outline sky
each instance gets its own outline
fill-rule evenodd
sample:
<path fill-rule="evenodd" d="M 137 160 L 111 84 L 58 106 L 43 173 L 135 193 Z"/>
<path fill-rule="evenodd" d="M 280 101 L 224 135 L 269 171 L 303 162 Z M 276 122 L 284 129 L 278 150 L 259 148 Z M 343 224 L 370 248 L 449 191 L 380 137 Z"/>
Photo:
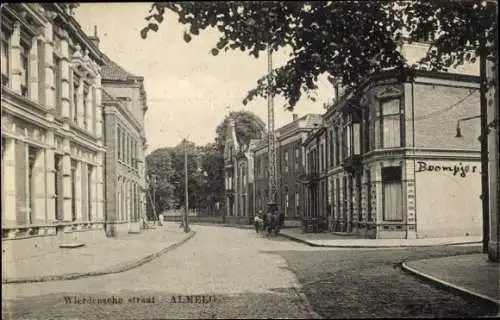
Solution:
<path fill-rule="evenodd" d="M 248 91 L 256 86 L 256 81 L 267 73 L 267 53 L 257 59 L 245 52 L 237 51 L 222 52 L 215 57 L 208 52 L 216 45 L 219 35 L 216 29 L 201 30 L 199 36 L 194 36 L 190 43 L 184 43 L 183 34 L 187 27 L 179 23 L 174 14 L 167 10 L 165 18 L 157 33 L 149 32 L 147 39 L 140 38 L 140 30 L 147 24 L 145 19 L 152 4 L 148 3 L 81 3 L 74 15 L 87 35 L 92 35 L 97 25 L 100 49 L 107 55 L 125 69 L 134 75 L 143 76 L 148 100 L 148 110 L 145 117 L 145 130 L 148 143 L 147 154 L 158 148 L 177 145 L 183 137 L 200 145 L 214 141 L 216 127 L 230 111 L 244 110 L 253 111 L 267 124 L 267 101 L 262 98 L 256 99 L 244 106 L 242 102 Z M 316 102 L 309 100 L 304 96 L 293 111 L 300 116 L 309 113 L 324 113 L 323 103 L 332 99 L 333 93 L 327 81 L 323 80 L 318 83 L 319 88 Z M 285 100 L 279 96 L 274 99 L 275 111 L 275 129 L 292 121 L 292 112 L 283 109 Z M 278 52 L 273 57 L 274 67 L 285 64 L 287 56 L 287 52 Z"/>

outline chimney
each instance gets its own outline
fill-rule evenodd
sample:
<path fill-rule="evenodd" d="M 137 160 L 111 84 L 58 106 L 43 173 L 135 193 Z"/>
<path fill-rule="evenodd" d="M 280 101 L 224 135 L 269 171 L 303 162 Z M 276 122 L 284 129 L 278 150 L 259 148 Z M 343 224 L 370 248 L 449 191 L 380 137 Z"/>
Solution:
<path fill-rule="evenodd" d="M 89 38 L 94 44 L 98 49 L 99 47 L 99 45 L 100 41 L 98 37 L 98 30 L 96 24 L 94 27 L 94 35 L 89 37 Z"/>
<path fill-rule="evenodd" d="M 298 119 L 298 115 L 294 113 L 292 116 L 293 117 L 293 121 L 296 121 Z"/>

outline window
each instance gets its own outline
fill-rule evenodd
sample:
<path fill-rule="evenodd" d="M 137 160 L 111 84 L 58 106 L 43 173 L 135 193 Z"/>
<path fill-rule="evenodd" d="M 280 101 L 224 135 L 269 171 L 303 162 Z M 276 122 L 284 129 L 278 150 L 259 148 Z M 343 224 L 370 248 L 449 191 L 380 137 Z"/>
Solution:
<path fill-rule="evenodd" d="M 341 206 L 340 187 L 340 178 L 337 178 L 336 180 L 335 187 L 336 193 L 336 197 L 337 211 L 338 211 L 337 215 L 337 219 L 340 219 L 340 212 L 342 212 Z"/>
<path fill-rule="evenodd" d="M 383 216 L 385 221 L 403 221 L 402 187 L 401 178 L 402 173 L 401 171 L 401 167 L 386 167 L 382 169 L 383 198 L 382 200 L 383 204 Z"/>
<path fill-rule="evenodd" d="M 330 130 L 329 133 L 329 162 L 329 167 L 333 167 L 334 165 L 334 143 L 333 130 Z"/>
<path fill-rule="evenodd" d="M 299 170 L 299 166 L 300 156 L 299 146 L 298 145 L 295 149 L 295 171 L 298 171 Z"/>
<path fill-rule="evenodd" d="M 371 222 L 372 220 L 372 191 L 371 178 L 371 174 L 370 170 L 366 170 L 366 175 L 367 195 L 367 221 Z"/>
<path fill-rule="evenodd" d="M 288 172 L 289 161 L 288 156 L 288 150 L 285 150 L 284 155 L 284 172 Z"/>
<path fill-rule="evenodd" d="M 121 161 L 124 162 L 126 161 L 126 151 L 127 153 L 126 146 L 126 134 L 122 128 L 122 132 L 121 136 L 122 140 L 121 147 L 122 151 L 121 149 L 122 154 Z"/>
<path fill-rule="evenodd" d="M 72 221 L 76 221 L 76 173 L 77 161 L 72 159 L 71 162 L 71 178 L 72 182 L 71 186 L 72 194 L 71 192 L 72 197 L 71 199 L 72 217 Z"/>
<path fill-rule="evenodd" d="M 54 176 L 55 180 L 55 211 L 56 217 L 55 217 L 57 221 L 63 221 L 64 218 L 63 213 L 63 197 L 62 186 L 63 180 L 62 182 L 63 177 L 62 170 L 62 156 L 58 154 L 54 155 L 55 172 Z"/>
<path fill-rule="evenodd" d="M 54 97 L 54 102 L 58 116 L 62 114 L 62 80 L 61 63 L 61 59 L 55 54 L 53 55 L 54 81 L 55 88 Z"/>
<path fill-rule="evenodd" d="M 400 99 L 392 99 L 390 100 L 382 100 L 377 114 L 377 120 L 375 125 L 376 145 L 379 148 L 392 148 L 401 146 L 401 130 Z"/>
<path fill-rule="evenodd" d="M 363 152 L 367 152 L 371 150 L 371 146 L 370 141 L 371 140 L 370 129 L 371 124 L 370 122 L 369 111 L 363 110 L 363 149 L 362 147 Z"/>
<path fill-rule="evenodd" d="M 80 85 L 80 78 L 77 74 L 73 73 L 73 97 L 72 101 L 73 107 L 73 121 L 74 123 L 78 123 L 78 115 L 80 106 L 79 105 L 78 93 Z"/>
<path fill-rule="evenodd" d="M 320 171 L 323 171 L 324 167 L 324 146 L 322 143 L 320 146 Z"/>
<path fill-rule="evenodd" d="M 138 152 L 137 147 L 137 141 L 134 141 L 133 154 L 134 152 L 133 159 L 133 165 L 135 169 L 138 169 L 137 150 Z"/>
<path fill-rule="evenodd" d="M 361 221 L 362 219 L 362 200 L 361 202 L 362 196 L 362 172 L 357 172 L 356 175 L 356 197 L 355 202 L 357 203 L 358 221 Z"/>
<path fill-rule="evenodd" d="M 87 170 L 87 197 L 88 217 L 88 221 L 92 221 L 93 214 L 92 209 L 92 204 L 93 190 L 92 185 L 93 187 L 92 180 L 92 174 L 94 169 L 92 165 L 88 165 Z"/>
<path fill-rule="evenodd" d="M 340 161 L 340 150 L 339 136 L 339 132 L 338 128 L 335 128 L 335 165 L 339 165 Z"/>
<path fill-rule="evenodd" d="M 120 126 L 117 126 L 117 147 L 118 157 L 118 161 L 121 161 L 122 159 L 122 144 L 121 139 L 122 141 L 121 131 L 122 131 Z"/>
<path fill-rule="evenodd" d="M 83 93 L 84 102 L 83 109 L 83 116 L 84 128 L 86 129 L 90 129 L 89 116 L 90 116 L 89 112 L 90 106 L 89 107 L 90 99 L 90 89 L 87 83 L 84 82 Z"/>
<path fill-rule="evenodd" d="M 21 95 L 28 98 L 29 92 L 29 53 L 30 49 L 29 45 L 25 42 L 21 40 L 21 48 L 20 52 L 21 66 L 22 73 L 21 82 Z"/>
<path fill-rule="evenodd" d="M 4 86 L 8 86 L 9 82 L 10 70 L 10 35 L 6 30 L 2 29 L 1 34 L 1 69 L 2 85 Z"/>
<path fill-rule="evenodd" d="M 348 177 L 348 203 L 349 217 L 349 221 L 353 222 L 354 201 L 354 194 L 353 181 L 353 177 L 354 176 L 350 175 Z"/>
<path fill-rule="evenodd" d="M 298 216 L 300 213 L 300 195 L 299 191 L 296 191 L 295 195 L 295 199 L 296 213 Z M 297 186 L 297 190 L 299 187 L 300 186 Z"/>
<path fill-rule="evenodd" d="M 91 88 L 91 93 L 92 103 L 91 107 L 92 109 L 91 114 L 92 120 L 91 129 L 93 133 L 95 133 L 98 125 L 96 120 L 97 118 L 97 112 L 96 93 L 96 89 L 93 85 Z"/>
<path fill-rule="evenodd" d="M 36 183 L 35 170 L 34 170 L 38 155 L 40 149 L 30 146 L 28 148 L 28 159 L 29 163 L 28 174 L 28 179 L 29 183 L 28 190 L 28 206 L 29 212 L 28 221 L 29 225 L 34 223 L 35 211 L 34 213 L 35 207 L 35 189 Z"/>

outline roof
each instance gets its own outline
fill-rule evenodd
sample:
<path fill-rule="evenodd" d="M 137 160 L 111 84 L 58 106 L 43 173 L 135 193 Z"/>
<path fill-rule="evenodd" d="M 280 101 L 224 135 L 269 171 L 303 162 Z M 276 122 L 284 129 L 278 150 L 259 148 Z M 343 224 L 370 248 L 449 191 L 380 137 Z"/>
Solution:
<path fill-rule="evenodd" d="M 105 60 L 106 65 L 102 66 L 101 71 L 102 79 L 107 80 L 125 81 L 140 77 L 137 76 L 129 72 L 120 66 L 115 62 L 108 57 L 106 55 Z"/>

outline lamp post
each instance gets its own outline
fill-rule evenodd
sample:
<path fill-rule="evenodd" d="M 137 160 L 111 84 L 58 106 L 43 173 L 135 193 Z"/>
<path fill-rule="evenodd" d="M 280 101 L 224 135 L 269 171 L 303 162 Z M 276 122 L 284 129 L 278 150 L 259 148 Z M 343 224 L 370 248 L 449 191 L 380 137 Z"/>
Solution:
<path fill-rule="evenodd" d="M 189 232 L 188 219 L 189 196 L 188 189 L 188 167 L 187 146 L 187 139 L 184 139 L 183 144 L 184 142 L 184 159 L 185 179 L 185 200 L 184 217 L 183 221 L 184 231 L 185 233 Z"/>
<path fill-rule="evenodd" d="M 270 46 L 268 46 L 268 90 L 267 94 L 268 110 L 268 148 L 269 170 L 269 178 L 268 185 L 269 193 L 268 212 L 273 213 L 278 210 L 277 197 L 277 190 L 276 167 L 275 133 L 274 132 L 274 108 L 273 93 L 271 88 L 272 82 L 272 50 Z"/>

